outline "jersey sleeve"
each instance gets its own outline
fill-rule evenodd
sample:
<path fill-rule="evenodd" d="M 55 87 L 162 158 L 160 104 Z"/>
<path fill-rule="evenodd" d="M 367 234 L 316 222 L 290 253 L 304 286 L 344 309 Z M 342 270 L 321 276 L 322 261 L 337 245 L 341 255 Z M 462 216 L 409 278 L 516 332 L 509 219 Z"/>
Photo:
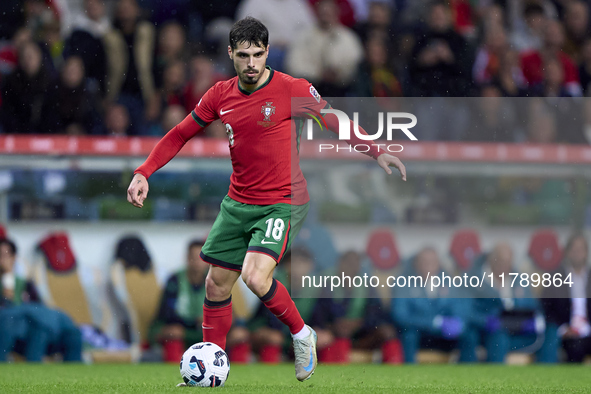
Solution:
<path fill-rule="evenodd" d="M 302 117 L 311 116 L 308 114 L 316 114 L 320 113 L 320 110 L 330 108 L 330 106 L 320 95 L 311 83 L 304 79 L 296 79 L 292 84 L 291 94 L 292 102 L 292 115 L 298 117 Z"/>
<path fill-rule="evenodd" d="M 217 93 L 218 89 L 218 84 L 216 84 L 207 91 L 198 103 L 195 108 L 191 113 L 191 115 L 193 118 L 200 126 L 205 127 L 210 123 L 219 118 L 217 109 L 217 105 L 219 100 L 219 96 Z"/>

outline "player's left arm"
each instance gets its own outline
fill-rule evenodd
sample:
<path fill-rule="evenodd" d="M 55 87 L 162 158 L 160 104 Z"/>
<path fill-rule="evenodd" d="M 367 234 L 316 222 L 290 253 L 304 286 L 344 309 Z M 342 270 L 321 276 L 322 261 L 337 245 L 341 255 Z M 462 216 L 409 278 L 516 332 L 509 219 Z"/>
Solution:
<path fill-rule="evenodd" d="M 300 98 L 294 110 L 299 115 L 309 114 L 308 111 L 319 113 L 321 109 L 331 107 L 320 95 L 312 85 L 304 79 L 296 79 L 291 87 L 291 97 Z M 388 174 L 392 174 L 391 166 L 398 169 L 401 175 L 402 180 L 406 181 L 406 170 L 404 165 L 398 157 L 389 154 L 381 152 L 377 146 L 371 145 L 369 151 L 363 153 L 375 159 L 380 167 Z M 338 134 L 339 130 L 339 122 L 336 115 L 329 113 L 323 115 L 327 128 L 333 132 Z M 351 132 L 351 138 L 346 142 L 350 145 L 365 144 L 355 133 Z M 367 132 L 359 125 L 359 132 L 367 136 Z M 351 130 L 353 130 L 353 122 L 350 121 Z"/>
<path fill-rule="evenodd" d="M 398 157 L 385 153 L 380 152 L 378 147 L 372 145 L 366 154 L 376 160 L 378 164 L 389 175 L 393 173 L 390 167 L 394 167 L 399 170 L 402 180 L 406 182 L 406 170 L 404 165 Z M 339 124 L 337 116 L 331 113 L 323 115 L 328 129 L 335 133 L 339 134 Z M 358 137 L 355 133 L 351 132 L 351 136 L 349 140 L 345 140 L 348 144 L 354 146 L 358 144 L 367 144 Z M 359 132 L 364 135 L 368 133 L 359 125 Z M 350 121 L 350 126 L 353 130 L 353 121 Z"/>

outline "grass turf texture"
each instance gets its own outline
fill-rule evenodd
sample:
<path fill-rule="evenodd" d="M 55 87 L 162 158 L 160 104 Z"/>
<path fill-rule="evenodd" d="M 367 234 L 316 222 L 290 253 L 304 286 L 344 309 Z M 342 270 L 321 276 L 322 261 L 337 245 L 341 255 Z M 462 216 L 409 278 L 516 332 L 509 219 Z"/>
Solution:
<path fill-rule="evenodd" d="M 332 365 L 320 365 L 312 379 L 302 383 L 296 381 L 292 363 L 273 366 L 256 364 L 252 365 L 232 365 L 230 377 L 224 388 L 212 389 L 224 393 L 281 393 L 285 392 L 306 393 L 363 393 L 367 392 L 442 393 L 591 393 L 591 370 L 589 366 L 576 366 L 562 365 L 554 366 L 436 365 L 403 366 L 357 365 L 338 366 Z M 160 364 L 122 365 L 58 365 L 21 364 L 0 364 L 0 393 L 27 392 L 60 393 L 157 393 L 169 392 L 182 393 L 198 390 L 213 390 L 190 387 L 176 388 L 176 384 L 182 381 L 177 366 Z"/>

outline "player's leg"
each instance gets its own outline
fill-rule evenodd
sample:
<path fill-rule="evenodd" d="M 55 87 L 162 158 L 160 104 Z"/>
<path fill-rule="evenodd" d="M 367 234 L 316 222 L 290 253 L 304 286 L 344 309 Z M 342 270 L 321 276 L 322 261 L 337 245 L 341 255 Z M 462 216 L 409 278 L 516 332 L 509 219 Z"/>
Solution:
<path fill-rule="evenodd" d="M 251 291 L 257 295 L 268 309 L 282 322 L 288 326 L 294 341 L 294 348 L 296 375 L 297 379 L 301 381 L 308 379 L 314 372 L 317 362 L 316 349 L 317 337 L 315 331 L 305 324 L 298 310 L 284 285 L 280 282 L 273 278 L 273 272 L 277 263 L 275 259 L 269 255 L 258 252 L 248 252 L 243 265 L 242 276 L 244 281 Z"/>
<path fill-rule="evenodd" d="M 240 274 L 239 272 L 229 270 L 221 267 L 211 266 L 205 281 L 206 291 L 206 296 L 203 307 L 203 321 L 202 325 L 203 333 L 203 340 L 206 342 L 212 342 L 225 349 L 227 336 L 232 324 L 232 311 L 231 292 L 234 285 Z"/>

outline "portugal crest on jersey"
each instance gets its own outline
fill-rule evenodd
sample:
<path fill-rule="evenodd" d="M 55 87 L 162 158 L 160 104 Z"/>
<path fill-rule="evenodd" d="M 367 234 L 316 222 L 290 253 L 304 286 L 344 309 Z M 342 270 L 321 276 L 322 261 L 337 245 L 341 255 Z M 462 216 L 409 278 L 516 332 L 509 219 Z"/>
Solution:
<path fill-rule="evenodd" d="M 264 116 L 264 121 L 270 121 L 270 116 L 275 113 L 275 106 L 272 106 L 272 102 L 266 102 L 266 104 L 262 106 L 262 108 L 261 112 Z"/>

